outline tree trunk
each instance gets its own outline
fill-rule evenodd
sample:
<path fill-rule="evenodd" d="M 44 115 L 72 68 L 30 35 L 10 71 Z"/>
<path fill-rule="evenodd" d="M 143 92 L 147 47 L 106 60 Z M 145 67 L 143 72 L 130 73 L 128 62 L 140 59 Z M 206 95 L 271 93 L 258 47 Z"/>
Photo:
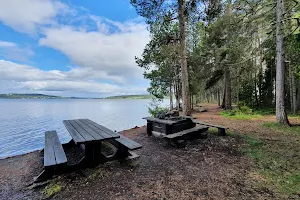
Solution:
<path fill-rule="evenodd" d="M 285 91 L 284 84 L 285 74 L 283 53 L 283 39 L 282 20 L 283 4 L 283 0 L 277 0 L 276 11 L 276 118 L 278 123 L 283 124 L 289 125 L 289 123 L 286 112 L 285 107 Z"/>
<path fill-rule="evenodd" d="M 226 69 L 224 74 L 225 84 L 225 104 L 224 106 L 225 110 L 230 109 L 232 108 L 231 95 L 231 79 L 230 70 L 228 69 Z"/>
<path fill-rule="evenodd" d="M 299 100 L 295 102 L 297 102 L 296 105 L 296 110 L 300 110 L 300 81 L 299 80 L 295 82 L 297 82 L 297 90 L 296 99 Z"/>
<path fill-rule="evenodd" d="M 223 96 L 221 108 L 225 108 L 225 101 L 226 91 L 226 87 L 224 83 L 224 87 Z M 225 82 L 225 81 L 224 80 L 224 82 Z"/>
<path fill-rule="evenodd" d="M 293 71 L 292 69 L 291 78 L 292 94 L 293 103 L 292 110 L 293 114 L 296 114 L 297 108 L 297 104 L 296 89 L 295 76 Z"/>
<path fill-rule="evenodd" d="M 220 90 L 219 88 L 217 92 L 217 96 L 218 106 L 222 105 L 221 104 L 220 97 Z"/>
<path fill-rule="evenodd" d="M 170 82 L 170 86 L 169 91 L 170 89 L 169 93 L 170 97 L 170 105 L 169 110 L 173 110 L 173 97 L 172 86 L 172 82 Z"/>
<path fill-rule="evenodd" d="M 178 0 L 178 5 L 179 21 L 180 41 L 180 58 L 181 62 L 182 80 L 182 101 L 183 115 L 190 115 L 191 110 L 190 109 L 189 90 L 189 81 L 188 72 L 186 50 L 186 42 L 185 23 L 185 12 L 184 14 L 185 8 L 185 0 Z"/>

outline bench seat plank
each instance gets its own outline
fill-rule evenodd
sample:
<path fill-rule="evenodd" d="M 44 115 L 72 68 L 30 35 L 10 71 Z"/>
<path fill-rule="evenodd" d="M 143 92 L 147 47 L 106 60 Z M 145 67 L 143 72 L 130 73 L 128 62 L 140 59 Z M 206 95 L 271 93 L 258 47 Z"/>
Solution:
<path fill-rule="evenodd" d="M 118 142 L 125 146 L 129 149 L 131 150 L 135 150 L 141 148 L 143 148 L 141 147 L 143 146 L 138 143 L 120 134 L 120 138 L 114 139 Z"/>
<path fill-rule="evenodd" d="M 61 143 L 60 142 L 57 134 L 54 130 L 55 135 L 54 136 L 54 144 L 53 144 L 55 156 L 56 162 L 57 165 L 66 163 L 67 162 L 67 158 L 65 154 L 64 150 Z"/>
<path fill-rule="evenodd" d="M 45 132 L 45 140 L 44 157 L 44 166 L 46 167 L 54 165 L 56 165 L 55 153 L 54 150 L 53 146 L 54 142 L 54 134 L 56 134 L 56 132 L 54 131 L 49 131 Z"/>
<path fill-rule="evenodd" d="M 228 129 L 228 128 L 223 126 L 211 124 L 201 122 L 196 120 L 192 120 L 194 123 L 203 125 L 217 128 L 224 129 Z"/>
<path fill-rule="evenodd" d="M 208 127 L 206 126 L 199 126 L 189 129 L 185 130 L 172 134 L 164 135 L 163 137 L 165 138 L 172 139 L 186 135 L 191 133 L 198 132 L 200 130 L 204 130 L 206 129 L 207 131 Z"/>

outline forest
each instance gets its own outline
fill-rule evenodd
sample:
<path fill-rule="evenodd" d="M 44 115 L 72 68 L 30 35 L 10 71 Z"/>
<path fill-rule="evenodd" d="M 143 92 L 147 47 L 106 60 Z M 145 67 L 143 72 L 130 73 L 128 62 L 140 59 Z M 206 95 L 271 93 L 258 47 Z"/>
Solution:
<path fill-rule="evenodd" d="M 255 0 L 230 0 L 224 1 L 212 0 L 130 0 L 140 16 L 144 17 L 151 35 L 151 41 L 145 46 L 142 56 L 136 58 L 136 63 L 144 69 L 144 77 L 150 81 L 149 93 L 160 99 L 170 95 L 170 109 L 182 107 L 184 115 L 190 114 L 193 105 L 201 102 L 216 102 L 226 110 L 231 110 L 233 105 L 240 107 L 245 106 L 257 110 L 264 109 L 275 110 L 277 123 L 289 125 L 288 114 L 296 114 L 300 109 L 300 5 L 298 0 L 267 0 L 263 1 Z"/>

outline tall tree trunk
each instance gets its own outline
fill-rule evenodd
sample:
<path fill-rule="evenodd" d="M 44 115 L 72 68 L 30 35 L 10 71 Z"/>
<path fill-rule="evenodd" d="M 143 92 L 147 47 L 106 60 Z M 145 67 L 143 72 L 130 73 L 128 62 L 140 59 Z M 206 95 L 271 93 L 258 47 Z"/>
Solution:
<path fill-rule="evenodd" d="M 226 91 L 226 87 L 224 83 L 224 87 L 223 96 L 221 108 L 225 108 L 225 101 Z M 224 80 L 224 82 L 225 82 L 225 81 Z"/>
<path fill-rule="evenodd" d="M 189 83 L 188 68 L 187 63 L 186 46 L 186 42 L 185 23 L 185 0 L 178 0 L 178 5 L 179 21 L 180 41 L 180 58 L 181 62 L 182 80 L 182 101 L 183 115 L 190 115 L 191 110 L 190 109 L 189 90 Z"/>
<path fill-rule="evenodd" d="M 294 72 L 292 69 L 291 78 L 292 94 L 293 103 L 292 110 L 293 114 L 296 114 L 297 108 L 297 99 L 296 92 L 296 88 L 295 77 Z"/>
<path fill-rule="evenodd" d="M 222 105 L 221 104 L 220 95 L 220 90 L 219 88 L 217 92 L 217 96 L 218 106 Z"/>
<path fill-rule="evenodd" d="M 283 53 L 283 32 L 282 27 L 283 29 L 282 23 L 283 1 L 284 0 L 277 0 L 276 11 L 276 116 L 277 122 L 281 124 L 285 124 L 289 125 L 289 123 L 286 112 L 285 107 L 285 91 L 284 84 L 285 74 Z"/>
<path fill-rule="evenodd" d="M 173 96 L 172 87 L 172 83 L 170 80 L 170 87 L 169 88 L 170 92 L 169 90 L 170 100 L 170 105 L 169 110 L 173 110 Z"/>
<path fill-rule="evenodd" d="M 230 70 L 228 69 L 226 69 L 224 74 L 225 84 L 225 104 L 224 106 L 225 110 L 230 109 L 232 108 L 231 91 L 231 77 Z"/>
<path fill-rule="evenodd" d="M 299 80 L 295 82 L 298 82 L 296 83 L 297 85 L 297 90 L 296 99 L 299 100 L 295 102 L 297 102 L 296 105 L 296 110 L 300 110 L 300 81 Z"/>

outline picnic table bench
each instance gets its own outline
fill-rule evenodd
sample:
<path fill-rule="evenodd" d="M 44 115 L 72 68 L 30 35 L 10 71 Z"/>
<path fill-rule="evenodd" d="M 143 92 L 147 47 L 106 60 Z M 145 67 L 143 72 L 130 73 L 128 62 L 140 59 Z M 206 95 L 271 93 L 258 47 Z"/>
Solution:
<path fill-rule="evenodd" d="M 47 131 L 45 134 L 44 163 L 44 170 L 34 181 L 37 182 L 51 178 L 53 175 L 76 169 L 94 166 L 98 164 L 113 160 L 119 160 L 132 159 L 139 156 L 131 151 L 135 150 L 143 147 L 134 141 L 122 135 L 92 121 L 88 119 L 76 119 L 74 120 L 64 120 L 63 122 L 71 136 L 74 143 L 82 148 L 84 152 L 84 157 L 77 163 L 73 165 L 67 165 L 67 158 L 62 145 L 60 142 L 56 131 Z M 107 156 L 102 153 L 102 143 L 106 141 L 115 146 L 116 152 L 112 155 Z"/>

